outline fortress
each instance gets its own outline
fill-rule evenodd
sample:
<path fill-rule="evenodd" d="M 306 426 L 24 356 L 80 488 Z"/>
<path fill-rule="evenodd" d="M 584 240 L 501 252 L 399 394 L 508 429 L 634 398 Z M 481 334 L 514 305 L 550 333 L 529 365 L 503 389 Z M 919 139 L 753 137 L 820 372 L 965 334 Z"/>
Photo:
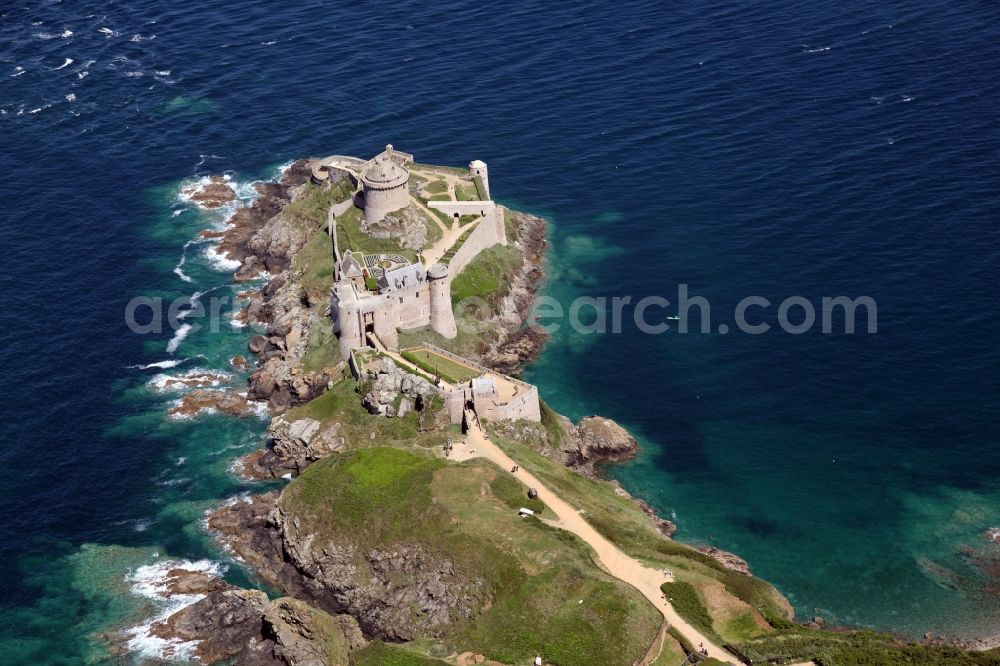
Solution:
<path fill-rule="evenodd" d="M 477 159 L 470 163 L 468 171 L 415 164 L 413 156 L 387 145 L 384 151 L 369 160 L 339 155 L 322 159 L 313 170 L 313 182 L 324 183 L 334 171 L 346 172 L 355 187 L 353 199 L 330 210 L 330 227 L 334 249 L 334 282 L 331 294 L 331 313 L 339 338 L 340 354 L 347 360 L 353 351 L 371 347 L 385 353 L 399 349 L 399 330 L 428 327 L 446 339 L 454 339 L 458 332 L 451 301 L 451 281 L 481 252 L 496 245 L 508 245 L 504 209 L 490 198 L 487 164 Z M 466 404 L 480 406 L 483 418 L 540 418 L 536 387 L 480 368 L 482 374 L 461 387 L 438 384 L 453 419 L 459 418 Z M 361 209 L 365 229 L 377 228 L 389 216 L 409 215 L 425 221 L 440 238 L 409 254 L 404 249 L 394 252 L 366 251 L 365 247 L 340 247 L 340 233 L 353 209 Z M 479 367 L 469 361 L 455 357 L 469 367 Z M 364 245 L 365 239 L 351 241 Z"/>

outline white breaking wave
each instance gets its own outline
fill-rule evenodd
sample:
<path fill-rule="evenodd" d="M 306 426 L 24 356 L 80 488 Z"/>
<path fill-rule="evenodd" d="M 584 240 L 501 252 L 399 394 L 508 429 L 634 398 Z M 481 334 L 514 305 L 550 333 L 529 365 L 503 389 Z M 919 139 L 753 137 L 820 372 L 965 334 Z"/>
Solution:
<path fill-rule="evenodd" d="M 189 240 L 184 245 L 182 249 L 182 253 L 179 261 L 172 271 L 179 276 L 184 281 L 189 283 L 193 281 L 189 276 L 185 274 L 182 268 L 186 262 L 187 247 L 199 241 L 195 240 Z M 174 211 L 173 216 L 175 216 L 184 211 L 178 210 L 179 211 Z"/>
<path fill-rule="evenodd" d="M 139 43 L 144 41 L 148 41 L 152 40 L 156 38 L 155 33 L 154 35 L 144 36 L 140 34 L 135 34 L 128 40 L 135 43 Z"/>
<path fill-rule="evenodd" d="M 48 40 L 58 38 L 66 38 L 71 37 L 74 33 L 67 28 L 63 30 L 63 32 L 58 34 L 48 33 L 35 33 L 35 37 L 42 39 Z"/>
<path fill-rule="evenodd" d="M 102 27 L 97 30 L 104 34 L 109 38 L 118 36 L 119 34 L 118 32 L 110 28 L 106 27 Z"/>
<path fill-rule="evenodd" d="M 66 100 L 70 102 L 76 101 L 76 97 L 75 93 L 70 93 L 65 96 Z"/>
<path fill-rule="evenodd" d="M 267 402 L 252 401 L 248 401 L 248 403 L 258 419 L 266 421 L 270 419 L 270 414 Z"/>
<path fill-rule="evenodd" d="M 14 73 L 13 73 L 9 76 L 14 77 L 16 77 L 24 74 L 26 70 L 22 67 L 20 66 L 16 66 L 15 69 Z"/>
<path fill-rule="evenodd" d="M 183 391 L 195 387 L 202 388 L 219 386 L 231 378 L 230 374 L 222 371 L 199 368 L 195 368 L 175 374 L 160 373 L 154 376 L 147 382 L 148 386 L 161 393 L 176 391 Z"/>
<path fill-rule="evenodd" d="M 167 618 L 174 613 L 204 598 L 202 594 L 169 594 L 167 573 L 174 569 L 203 573 L 219 579 L 227 570 L 224 564 L 207 560 L 164 560 L 154 564 L 141 566 L 126 576 L 126 580 L 130 585 L 132 593 L 136 596 L 154 601 L 161 611 L 144 624 L 138 625 L 126 631 L 128 638 L 126 645 L 129 650 L 149 659 L 190 660 L 199 641 L 181 641 L 177 639 L 163 639 L 151 634 L 152 625 Z"/>
<path fill-rule="evenodd" d="M 160 369 L 167 369 L 175 367 L 191 359 L 187 358 L 183 359 L 171 359 L 152 363 L 144 365 L 138 365 L 128 366 L 129 368 L 136 369 L 151 369 L 155 368 Z"/>
<path fill-rule="evenodd" d="M 812 48 L 807 45 L 803 45 L 804 52 L 809 53 L 817 53 L 829 51 L 831 50 L 831 47 L 820 47 Z"/>
<path fill-rule="evenodd" d="M 204 255 L 213 270 L 230 273 L 235 271 L 242 265 L 239 261 L 231 259 L 223 253 L 219 252 L 217 246 L 211 246 L 206 248 Z"/>
<path fill-rule="evenodd" d="M 167 353 L 174 353 L 192 329 L 192 325 L 186 323 L 177 329 L 174 335 L 168 343 L 166 349 Z"/>
<path fill-rule="evenodd" d="M 60 70 L 68 66 L 74 62 L 75 61 L 71 58 L 65 58 L 64 62 L 61 65 L 54 68 L 53 71 Z"/>
<path fill-rule="evenodd" d="M 171 74 L 171 70 L 159 70 L 155 72 L 155 73 L 160 76 L 168 76 Z"/>

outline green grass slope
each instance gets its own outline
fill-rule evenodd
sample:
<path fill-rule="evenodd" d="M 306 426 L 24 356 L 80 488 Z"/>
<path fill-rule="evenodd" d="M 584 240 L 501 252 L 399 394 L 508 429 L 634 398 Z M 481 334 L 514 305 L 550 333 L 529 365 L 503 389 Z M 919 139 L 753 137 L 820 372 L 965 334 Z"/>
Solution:
<path fill-rule="evenodd" d="M 321 538 L 341 542 L 348 540 L 361 546 L 415 544 L 453 562 L 457 575 L 469 580 L 485 580 L 485 594 L 474 617 L 455 621 L 444 637 L 426 647 L 435 657 L 468 650 L 503 663 L 521 663 L 541 653 L 547 662 L 565 666 L 591 664 L 632 664 L 648 649 L 660 625 L 660 615 L 638 592 L 603 573 L 591 561 L 589 548 L 569 533 L 548 526 L 537 518 L 519 518 L 515 506 L 527 506 L 526 489 L 490 463 L 479 461 L 456 463 L 415 450 L 380 447 L 349 452 L 316 462 L 286 488 L 281 500 L 282 507 L 300 519 Z M 395 655 L 401 664 L 434 662 L 408 661 L 410 654 Z M 545 506 L 535 502 L 532 506 L 546 516 Z"/>

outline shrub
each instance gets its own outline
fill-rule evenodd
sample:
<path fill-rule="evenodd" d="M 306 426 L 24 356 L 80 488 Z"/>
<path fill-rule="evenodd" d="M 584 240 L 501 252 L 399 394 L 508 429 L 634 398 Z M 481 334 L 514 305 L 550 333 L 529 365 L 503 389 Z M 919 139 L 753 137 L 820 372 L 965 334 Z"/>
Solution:
<path fill-rule="evenodd" d="M 689 583 L 680 581 L 661 584 L 661 589 L 677 612 L 694 627 L 706 636 L 721 643 L 713 627 L 711 616 L 694 586 Z"/>

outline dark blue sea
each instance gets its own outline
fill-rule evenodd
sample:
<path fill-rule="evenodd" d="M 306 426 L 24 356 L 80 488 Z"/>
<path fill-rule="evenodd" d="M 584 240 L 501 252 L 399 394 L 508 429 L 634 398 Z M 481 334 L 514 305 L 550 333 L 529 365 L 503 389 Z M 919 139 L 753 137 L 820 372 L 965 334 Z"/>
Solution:
<path fill-rule="evenodd" d="M 205 509 L 252 489 L 228 471 L 234 458 L 262 445 L 265 419 L 166 418 L 176 394 L 163 387 L 168 375 L 203 369 L 229 370 L 233 386 L 246 381 L 226 361 L 245 347 L 239 328 L 136 335 L 125 326 L 124 307 L 135 296 L 189 299 L 230 290 L 227 267 L 197 233 L 223 223 L 225 211 L 206 213 L 186 202 L 181 191 L 209 174 L 225 173 L 248 201 L 253 180 L 271 178 L 295 158 L 336 153 L 369 156 L 389 142 L 431 164 L 487 160 L 495 198 L 551 220 L 546 294 L 569 306 L 576 297 L 676 297 L 679 284 L 710 302 L 712 323 L 706 332 L 644 334 L 627 318 L 619 333 L 589 334 L 564 325 L 527 376 L 555 408 L 575 418 L 597 412 L 627 424 L 642 441 L 639 460 L 607 472 L 679 524 L 678 539 L 735 551 L 790 598 L 801 618 L 821 614 L 832 623 L 967 638 L 1000 634 L 999 557 L 983 533 L 1000 522 L 1000 290 L 1000 11 L 994 3 L 933 0 L 766 2 L 481 3 L 452 0 L 419 3 L 55 2 L 5 3 L 0 11 L 0 97 L 3 331 L 0 358 L 5 387 L 0 505 L 0 653 L 5 663 L 96 664 L 108 658 L 102 633 L 144 623 L 165 609 L 155 593 L 156 577 L 175 560 L 188 560 L 249 583 L 200 526 Z M 793 295 L 814 303 L 841 295 L 877 302 L 877 332 L 780 331 L 776 306 Z M 773 330 L 752 336 L 731 326 L 736 305 L 751 295 L 774 303 L 747 316 Z M 131 660 L 155 654 L 153 641 L 135 640 Z"/>

